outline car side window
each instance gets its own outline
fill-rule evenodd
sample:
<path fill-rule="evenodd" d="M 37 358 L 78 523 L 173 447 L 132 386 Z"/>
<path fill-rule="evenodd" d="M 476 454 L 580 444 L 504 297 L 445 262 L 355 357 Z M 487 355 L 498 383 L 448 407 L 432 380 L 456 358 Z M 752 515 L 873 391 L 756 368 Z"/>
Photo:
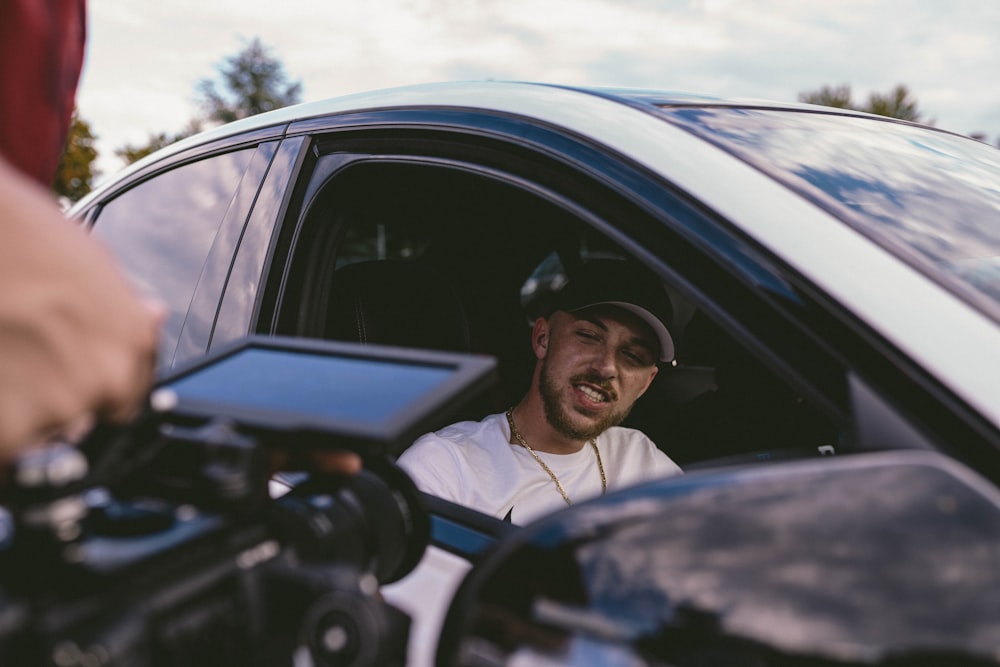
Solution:
<path fill-rule="evenodd" d="M 93 234 L 109 246 L 140 292 L 165 304 L 169 312 L 161 334 L 160 363 L 167 363 L 171 360 L 206 259 L 237 188 L 255 152 L 252 148 L 215 156 L 172 169 L 143 182 L 111 200 L 102 207 L 93 228 Z"/>

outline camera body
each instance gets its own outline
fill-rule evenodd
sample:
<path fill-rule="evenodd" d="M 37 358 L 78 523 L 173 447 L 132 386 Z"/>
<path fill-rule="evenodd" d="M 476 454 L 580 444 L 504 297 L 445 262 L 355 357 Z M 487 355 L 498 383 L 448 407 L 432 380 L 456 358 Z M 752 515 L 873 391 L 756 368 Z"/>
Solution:
<path fill-rule="evenodd" d="M 292 665 L 297 654 L 308 655 L 314 665 L 404 665 L 409 617 L 379 599 L 377 585 L 401 574 L 400 549 L 414 554 L 426 538 L 417 495 L 400 474 L 389 476 L 367 468 L 357 476 L 315 478 L 277 499 L 256 497 L 255 489 L 267 488 L 266 480 L 245 484 L 245 496 L 209 497 L 198 487 L 211 487 L 222 469 L 229 482 L 260 467 L 254 460 L 263 449 L 249 444 L 181 442 L 159 433 L 169 443 L 148 442 L 163 453 L 150 461 L 151 473 L 118 489 L 83 485 L 28 502 L 26 492 L 12 514 L 14 534 L 0 554 L 0 664 L 95 667 L 125 665 Z M 173 460 L 170 466 L 158 464 L 181 447 L 189 448 L 186 458 L 202 462 L 188 471 L 190 498 L 176 484 L 181 472 Z M 53 455 L 49 467 L 66 466 L 57 459 L 79 454 L 66 449 Z"/>
<path fill-rule="evenodd" d="M 84 667 L 195 665 L 405 665 L 410 618 L 380 598 L 378 586 L 402 578 L 417 565 L 428 542 L 431 524 L 415 486 L 388 456 L 491 380 L 493 362 L 453 355 L 252 336 L 161 382 L 151 395 L 149 409 L 125 429 L 97 428 L 79 447 L 57 446 L 25 454 L 16 464 L 2 501 L 9 513 L 0 546 L 0 664 Z M 376 375 L 391 384 L 415 366 L 447 370 L 439 382 L 359 421 L 357 405 L 367 406 L 392 392 L 375 381 L 360 392 L 353 386 L 346 404 L 330 408 L 314 394 L 322 392 L 336 405 L 347 367 L 355 378 Z M 306 451 L 348 449 L 363 456 L 363 472 L 353 475 L 298 474 L 303 480 L 275 498 L 271 464 L 276 455 L 293 461 Z M 263 371 L 270 379 L 254 397 L 245 390 L 275 356 L 291 375 L 276 383 L 271 367 Z M 318 409 L 295 411 L 310 401 L 285 394 L 306 390 Z M 229 402 L 232 377 L 241 391 Z"/>

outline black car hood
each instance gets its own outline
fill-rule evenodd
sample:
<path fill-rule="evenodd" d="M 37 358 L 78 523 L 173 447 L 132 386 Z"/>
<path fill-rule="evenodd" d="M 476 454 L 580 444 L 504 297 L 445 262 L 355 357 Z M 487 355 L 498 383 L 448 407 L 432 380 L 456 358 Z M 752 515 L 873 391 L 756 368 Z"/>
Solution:
<path fill-rule="evenodd" d="M 960 656 L 990 665 L 1000 654 L 1000 497 L 995 488 L 956 462 L 927 452 L 896 452 L 695 474 L 633 488 L 550 516 L 505 540 L 462 584 L 448 617 L 438 654 L 441 664 L 493 664 L 531 655 L 564 664 L 770 664 L 801 656 L 828 664 L 878 664 L 911 656 L 937 656 L 955 665 Z M 703 661 L 721 650 L 732 652 L 718 663 Z"/>

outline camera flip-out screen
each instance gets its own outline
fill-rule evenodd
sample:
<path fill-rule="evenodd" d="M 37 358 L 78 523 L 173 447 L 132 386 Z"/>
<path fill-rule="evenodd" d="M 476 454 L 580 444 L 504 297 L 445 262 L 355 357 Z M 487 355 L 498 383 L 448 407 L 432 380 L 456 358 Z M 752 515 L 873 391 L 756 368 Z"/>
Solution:
<path fill-rule="evenodd" d="M 242 429 L 260 435 L 301 440 L 311 446 L 352 449 L 363 454 L 395 453 L 425 431 L 438 427 L 452 413 L 489 386 L 495 376 L 495 361 L 489 357 L 358 344 L 251 335 L 161 382 L 151 396 L 152 409 L 169 415 L 208 420 L 223 418 L 234 422 Z"/>

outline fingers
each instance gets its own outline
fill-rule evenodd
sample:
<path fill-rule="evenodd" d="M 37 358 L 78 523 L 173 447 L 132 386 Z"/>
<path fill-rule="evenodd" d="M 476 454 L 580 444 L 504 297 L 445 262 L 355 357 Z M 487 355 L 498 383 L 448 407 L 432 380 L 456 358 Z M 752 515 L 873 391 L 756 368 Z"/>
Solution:
<path fill-rule="evenodd" d="M 115 379 L 109 379 L 98 402 L 96 413 L 99 418 L 114 423 L 124 423 L 136 417 L 144 404 L 156 374 L 159 334 L 166 317 L 166 307 L 156 302 L 146 301 L 141 303 L 141 312 L 137 314 L 137 320 L 133 331 L 120 346 L 109 351 L 113 358 L 107 362 L 107 367 L 117 369 Z"/>
<path fill-rule="evenodd" d="M 351 475 L 359 473 L 362 467 L 362 460 L 356 453 L 344 451 L 315 451 L 307 453 L 311 469 L 318 472 L 344 474 Z"/>
<path fill-rule="evenodd" d="M 310 450 L 290 452 L 286 449 L 277 449 L 269 451 L 269 465 L 271 474 L 280 471 L 301 471 L 318 472 L 328 474 L 339 474 L 352 475 L 357 474 L 361 471 L 363 463 L 361 457 L 353 452 L 345 451 Z"/>
<path fill-rule="evenodd" d="M 105 248 L 76 225 L 66 220 L 46 192 L 0 161 L 0 456 L 60 433 L 90 416 L 121 421 L 135 415 L 154 379 L 156 350 L 164 313 L 162 306 L 151 307 L 140 300 Z"/>

